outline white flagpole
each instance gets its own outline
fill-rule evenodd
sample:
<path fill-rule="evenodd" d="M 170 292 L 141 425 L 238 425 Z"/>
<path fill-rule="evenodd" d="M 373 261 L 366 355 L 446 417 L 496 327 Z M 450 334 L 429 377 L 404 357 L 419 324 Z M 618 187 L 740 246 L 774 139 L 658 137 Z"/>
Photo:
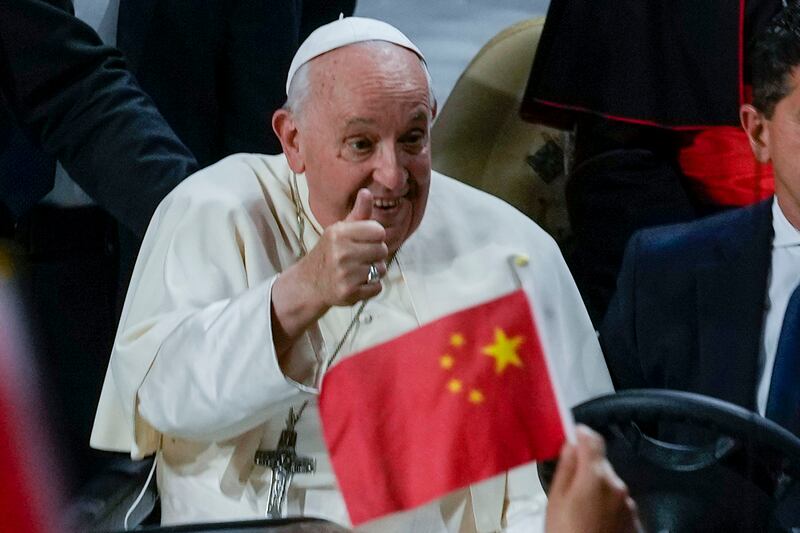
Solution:
<path fill-rule="evenodd" d="M 550 382 L 552 386 L 565 435 L 567 441 L 572 444 L 576 444 L 576 438 L 575 421 L 571 410 L 564 400 L 561 384 L 553 367 L 550 356 L 545 345 L 541 340 L 541 332 L 540 334 L 540 342 Z M 520 254 L 511 254 L 508 258 L 509 267 L 513 278 L 518 289 L 525 289 L 518 271 L 518 269 L 528 267 L 530 261 L 527 256 Z M 528 301 L 531 315 L 534 319 L 534 325 L 538 333 L 539 327 L 536 321 L 536 315 L 529 297 Z"/>

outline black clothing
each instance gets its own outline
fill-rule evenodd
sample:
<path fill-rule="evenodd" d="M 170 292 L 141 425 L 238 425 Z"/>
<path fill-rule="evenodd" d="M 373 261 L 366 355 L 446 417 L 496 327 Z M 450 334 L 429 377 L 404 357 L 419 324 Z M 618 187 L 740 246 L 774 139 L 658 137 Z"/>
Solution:
<path fill-rule="evenodd" d="M 697 128 L 716 125 L 739 125 L 738 108 L 744 101 L 743 86 L 748 80 L 745 58 L 749 42 L 783 6 L 781 0 L 572 0 L 552 0 L 532 68 L 522 107 L 522 116 L 528 120 L 569 129 L 577 113 L 590 112 L 612 119 L 673 128 Z"/>
<path fill-rule="evenodd" d="M 206 0 L 199 6 L 197 0 L 120 0 L 118 28 L 118 45 L 131 62 L 133 71 L 144 89 L 153 99 L 167 121 L 204 167 L 228 155 L 240 152 L 279 154 L 282 148 L 271 128 L 272 113 L 286 101 L 285 84 L 289 66 L 296 50 L 307 34 L 319 25 L 335 20 L 341 12 L 351 16 L 356 0 L 329 2 L 302 0 Z"/>
<path fill-rule="evenodd" d="M 67 487 L 71 492 L 102 467 L 103 455 L 88 448 L 90 431 L 112 343 L 118 315 L 141 238 L 158 203 L 182 179 L 198 169 L 196 161 L 159 114 L 149 97 L 139 88 L 119 52 L 103 44 L 91 28 L 60 8 L 72 8 L 66 1 L 0 0 L 0 236 L 20 265 L 20 284 L 34 328 L 34 343 L 47 393 L 45 397 L 59 444 L 58 458 L 68 472 Z M 99 206 L 69 208 L 35 204 L 53 187 L 55 158 L 61 161 L 66 171 Z"/>

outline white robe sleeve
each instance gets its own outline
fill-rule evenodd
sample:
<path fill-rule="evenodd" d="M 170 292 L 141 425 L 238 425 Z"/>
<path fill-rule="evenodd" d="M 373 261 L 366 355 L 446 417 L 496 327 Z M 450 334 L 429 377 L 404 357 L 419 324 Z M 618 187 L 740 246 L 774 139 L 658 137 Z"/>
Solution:
<path fill-rule="evenodd" d="M 271 289 L 283 261 L 291 260 L 285 235 L 262 196 L 250 206 L 241 199 L 252 197 L 252 191 L 241 192 L 242 184 L 236 181 L 230 188 L 196 186 L 178 188 L 160 205 L 143 245 L 126 302 L 111 359 L 111 369 L 116 387 L 136 427 L 135 436 L 156 432 L 193 440 L 214 441 L 236 436 L 270 418 L 272 406 L 311 389 L 286 377 L 278 365 L 271 332 Z M 318 363 L 307 336 L 292 350 L 293 376 L 301 376 L 311 386 Z"/>

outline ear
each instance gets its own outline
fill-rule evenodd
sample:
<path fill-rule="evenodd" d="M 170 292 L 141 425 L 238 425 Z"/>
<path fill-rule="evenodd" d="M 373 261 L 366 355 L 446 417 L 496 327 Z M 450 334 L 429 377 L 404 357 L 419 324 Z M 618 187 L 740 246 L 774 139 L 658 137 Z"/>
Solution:
<path fill-rule="evenodd" d="M 767 163 L 770 159 L 769 130 L 767 127 L 768 119 L 758 110 L 750 104 L 746 104 L 740 107 L 740 118 L 741 124 L 749 139 L 752 151 L 757 160 L 763 163 Z"/>
<path fill-rule="evenodd" d="M 272 126 L 275 133 L 279 139 L 284 153 L 292 170 L 297 173 L 302 173 L 306 170 L 300 147 L 300 136 L 297 123 L 291 112 L 282 108 L 274 112 L 272 119 Z"/>

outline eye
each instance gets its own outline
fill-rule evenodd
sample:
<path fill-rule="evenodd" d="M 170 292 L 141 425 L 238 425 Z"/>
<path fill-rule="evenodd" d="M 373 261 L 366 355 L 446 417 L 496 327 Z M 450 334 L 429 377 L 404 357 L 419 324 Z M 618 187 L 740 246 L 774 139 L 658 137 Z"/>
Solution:
<path fill-rule="evenodd" d="M 413 151 L 418 151 L 422 149 L 426 141 L 426 132 L 421 129 L 415 129 L 402 136 L 399 140 L 402 143 L 409 149 Z"/>
<path fill-rule="evenodd" d="M 353 151 L 357 153 L 366 153 L 372 148 L 373 144 L 369 139 L 362 137 L 347 139 L 347 146 Z"/>

